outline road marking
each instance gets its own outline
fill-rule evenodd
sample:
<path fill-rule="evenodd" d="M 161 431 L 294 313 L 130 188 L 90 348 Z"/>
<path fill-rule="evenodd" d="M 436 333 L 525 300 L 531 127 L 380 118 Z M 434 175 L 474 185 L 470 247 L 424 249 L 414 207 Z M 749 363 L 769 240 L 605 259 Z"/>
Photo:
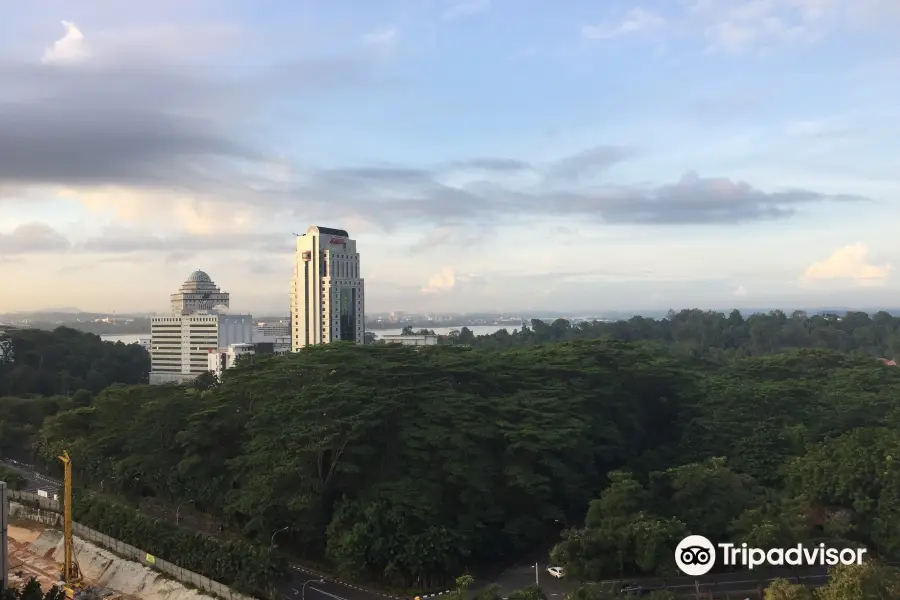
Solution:
<path fill-rule="evenodd" d="M 328 596 L 337 600 L 348 600 L 348 599 L 325 591 L 310 585 L 309 588 L 318 592 L 324 595 Z"/>

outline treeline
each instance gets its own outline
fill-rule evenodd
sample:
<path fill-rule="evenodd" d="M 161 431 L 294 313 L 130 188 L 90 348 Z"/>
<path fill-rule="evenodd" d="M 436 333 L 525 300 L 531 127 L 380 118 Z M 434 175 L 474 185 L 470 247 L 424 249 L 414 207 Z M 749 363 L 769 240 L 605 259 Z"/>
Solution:
<path fill-rule="evenodd" d="M 900 506 L 900 468 L 893 459 L 900 447 L 900 404 L 900 370 L 825 351 L 796 351 L 786 354 L 740 361 L 703 379 L 699 401 L 674 424 L 681 432 L 678 443 L 649 461 L 635 460 L 629 469 L 612 471 L 602 492 L 590 504 L 585 523 L 567 531 L 552 556 L 574 576 L 592 581 L 627 574 L 675 575 L 674 547 L 687 534 L 699 534 L 717 542 L 731 542 L 763 548 L 789 547 L 801 542 L 867 547 L 871 555 L 900 558 L 900 529 L 896 507 Z"/>
<path fill-rule="evenodd" d="M 307 558 L 327 557 L 341 575 L 419 588 L 445 583 L 469 566 L 493 563 L 557 537 L 564 522 L 577 522 L 606 473 L 666 442 L 676 443 L 678 431 L 670 427 L 681 406 L 694 402 L 691 375 L 661 351 L 618 343 L 596 342 L 573 346 L 551 345 L 498 353 L 439 347 L 424 353 L 412 348 L 333 344 L 282 357 L 257 358 L 254 364 L 228 371 L 221 385 L 203 391 L 172 386 L 113 387 L 98 395 L 91 406 L 63 412 L 47 420 L 42 430 L 42 454 L 49 468 L 57 468 L 56 456 L 66 447 L 72 456 L 79 481 L 133 497 L 150 496 L 176 503 L 191 500 L 198 510 L 216 515 L 227 526 L 266 546 L 277 530 L 279 545 Z"/>
<path fill-rule="evenodd" d="M 115 344 L 104 342 L 96 335 L 80 332 L 67 327 L 60 327 L 52 331 L 37 329 L 23 329 L 13 330 L 0 337 L 0 396 L 71 396 L 81 391 L 84 399 L 114 383 L 135 384 L 147 381 L 150 364 L 148 353 L 138 345 Z"/>
<path fill-rule="evenodd" d="M 892 557 L 900 548 L 900 534 L 891 529 L 894 481 L 883 463 L 886 439 L 864 450 L 827 451 L 866 430 L 886 433 L 899 422 L 900 371 L 870 359 L 815 349 L 733 361 L 726 365 L 674 356 L 661 346 L 596 340 L 489 351 L 450 347 L 419 348 L 333 344 L 282 357 L 267 357 L 226 372 L 223 383 L 203 389 L 162 386 L 113 387 L 98 395 L 91 406 L 59 413 L 44 423 L 41 452 L 50 467 L 63 447 L 72 454 L 80 481 L 135 499 L 148 497 L 174 504 L 190 500 L 229 529 L 267 546 L 275 531 L 280 545 L 303 557 L 328 560 L 343 577 L 374 580 L 412 589 L 444 584 L 468 568 L 497 563 L 566 534 L 553 556 L 574 575 L 594 579 L 671 573 L 674 544 L 688 531 L 719 540 L 847 540 Z M 883 502 L 862 503 L 858 497 L 834 493 L 842 488 L 886 495 Z M 836 480 L 809 473 L 816 464 Z"/>
<path fill-rule="evenodd" d="M 585 339 L 613 339 L 623 341 L 649 341 L 663 343 L 680 355 L 705 358 L 721 362 L 736 358 L 772 354 L 794 348 L 826 349 L 875 357 L 900 358 L 900 318 L 883 311 L 872 315 L 862 312 L 848 312 L 843 315 L 812 315 L 799 311 L 788 314 L 778 310 L 744 317 L 737 309 L 728 313 L 691 309 L 678 312 L 670 311 L 666 318 L 658 319 L 636 316 L 630 319 L 611 322 L 586 322 L 572 323 L 564 319 L 547 322 L 532 319 L 530 327 L 509 331 L 505 329 L 490 335 L 476 336 L 467 328 L 461 328 L 459 333 L 450 336 L 447 342 L 471 345 L 477 348 L 499 349 L 545 343 Z"/>
<path fill-rule="evenodd" d="M 79 493 L 73 501 L 73 519 L 82 524 L 98 530 L 116 539 L 147 551 L 151 554 L 175 563 L 181 567 L 248 594 L 269 597 L 273 594 L 276 584 L 288 577 L 288 567 L 284 557 L 267 547 L 254 545 L 245 541 L 222 541 L 144 516 L 130 507 L 116 504 L 88 493 Z"/>

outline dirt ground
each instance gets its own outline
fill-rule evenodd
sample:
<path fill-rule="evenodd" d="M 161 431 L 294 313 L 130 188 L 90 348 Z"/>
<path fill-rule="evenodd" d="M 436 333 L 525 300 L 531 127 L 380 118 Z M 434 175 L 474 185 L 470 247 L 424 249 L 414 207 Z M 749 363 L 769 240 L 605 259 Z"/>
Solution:
<path fill-rule="evenodd" d="M 41 585 L 42 589 L 47 590 L 58 582 L 61 566 L 52 557 L 52 553 L 42 557 L 33 555 L 28 546 L 37 539 L 43 529 L 39 524 L 27 522 L 10 523 L 8 528 L 10 584 L 26 583 L 31 577 L 35 577 Z"/>

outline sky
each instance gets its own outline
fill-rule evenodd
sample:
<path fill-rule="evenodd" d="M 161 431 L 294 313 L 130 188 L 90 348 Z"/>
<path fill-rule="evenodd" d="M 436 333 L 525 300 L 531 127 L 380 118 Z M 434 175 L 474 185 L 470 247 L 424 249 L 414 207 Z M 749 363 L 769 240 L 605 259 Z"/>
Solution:
<path fill-rule="evenodd" d="M 888 306 L 900 304 L 900 234 L 900 37 L 900 3 L 895 0 L 557 0 L 190 0 L 34 0 L 4 9 L 0 22 L 0 312 L 68 307 L 97 312 L 164 311 L 171 295 L 195 268 L 206 271 L 241 310 L 287 313 L 295 234 L 316 225 L 346 229 L 358 243 L 369 311 L 583 311 L 745 307 Z"/>

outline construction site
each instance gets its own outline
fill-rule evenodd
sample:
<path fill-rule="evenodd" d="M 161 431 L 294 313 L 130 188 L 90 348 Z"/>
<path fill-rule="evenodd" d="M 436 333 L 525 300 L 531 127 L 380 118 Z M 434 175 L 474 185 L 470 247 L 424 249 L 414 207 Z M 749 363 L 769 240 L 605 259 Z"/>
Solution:
<path fill-rule="evenodd" d="M 140 600 L 214 600 L 214 598 L 166 577 L 161 573 L 142 564 L 122 557 L 73 535 L 71 509 L 71 463 L 67 453 L 60 457 L 65 467 L 65 476 L 62 519 L 51 525 L 34 520 L 35 511 L 24 505 L 8 500 L 6 486 L 0 482 L 0 522 L 0 574 L 5 580 L 0 582 L 10 588 L 20 589 L 32 578 L 36 579 L 45 593 L 54 586 L 62 589 L 69 600 L 131 599 Z"/>

